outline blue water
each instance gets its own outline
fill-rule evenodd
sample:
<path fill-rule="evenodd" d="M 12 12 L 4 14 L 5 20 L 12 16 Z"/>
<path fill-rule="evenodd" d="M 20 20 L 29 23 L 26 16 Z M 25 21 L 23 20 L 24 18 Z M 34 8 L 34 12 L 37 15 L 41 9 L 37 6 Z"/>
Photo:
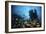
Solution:
<path fill-rule="evenodd" d="M 29 15 L 29 11 L 32 10 L 36 9 L 37 10 L 37 14 L 39 18 L 41 14 L 41 6 L 27 6 L 15 5 L 11 5 L 11 10 L 12 14 L 16 14 L 22 17 L 24 17 L 24 19 L 26 19 L 30 18 Z"/>

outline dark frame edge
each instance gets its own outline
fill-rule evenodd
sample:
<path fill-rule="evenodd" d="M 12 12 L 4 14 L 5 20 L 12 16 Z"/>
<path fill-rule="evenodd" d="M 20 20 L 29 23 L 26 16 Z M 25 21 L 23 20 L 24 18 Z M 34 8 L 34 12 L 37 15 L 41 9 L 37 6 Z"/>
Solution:
<path fill-rule="evenodd" d="M 44 30 L 42 31 L 45 31 L 45 3 L 43 3 L 44 7 Z"/>
<path fill-rule="evenodd" d="M 38 4 L 46 4 L 42 2 L 31 2 L 19 1 L 4 1 L 7 2 L 12 2 L 23 3 L 27 3 Z"/>
<path fill-rule="evenodd" d="M 8 2 L 5 2 L 5 32 L 8 33 Z"/>

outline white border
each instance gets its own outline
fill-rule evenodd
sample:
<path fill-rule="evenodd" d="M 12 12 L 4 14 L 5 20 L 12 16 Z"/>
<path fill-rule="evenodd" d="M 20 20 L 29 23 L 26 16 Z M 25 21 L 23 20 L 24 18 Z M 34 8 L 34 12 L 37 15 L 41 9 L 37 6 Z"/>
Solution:
<path fill-rule="evenodd" d="M 29 31 L 32 30 L 30 31 L 35 30 L 43 30 L 44 28 L 44 16 L 43 18 L 44 14 L 44 6 L 41 4 L 28 4 L 24 3 L 26 4 L 20 3 L 14 3 L 10 2 L 8 6 L 9 10 L 9 23 L 8 27 L 9 25 L 8 29 L 9 27 L 9 32 L 11 32 L 16 31 L 14 32 L 19 31 Z M 11 29 L 11 5 L 20 5 L 31 6 L 41 6 L 42 8 L 42 22 L 41 26 L 43 27 L 39 28 L 25 28 L 15 29 Z"/>

